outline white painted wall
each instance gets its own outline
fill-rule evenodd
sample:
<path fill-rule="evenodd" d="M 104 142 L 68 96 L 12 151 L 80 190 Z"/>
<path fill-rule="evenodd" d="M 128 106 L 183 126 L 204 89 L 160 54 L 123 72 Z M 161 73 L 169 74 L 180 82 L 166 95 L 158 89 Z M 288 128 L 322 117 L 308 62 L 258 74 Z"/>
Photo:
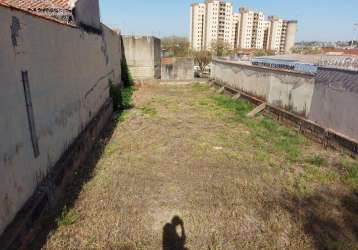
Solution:
<path fill-rule="evenodd" d="M 120 82 L 121 45 L 119 37 L 109 29 L 103 26 L 103 35 L 90 34 L 76 28 L 64 25 L 25 13 L 0 6 L 0 77 L 0 128 L 2 144 L 0 142 L 0 234 L 30 196 L 51 167 L 57 162 L 62 154 L 95 115 L 109 97 L 108 80 L 112 79 L 116 84 Z M 28 70 L 36 128 L 39 144 L 40 156 L 35 159 L 30 136 L 21 75 L 22 70 Z"/>

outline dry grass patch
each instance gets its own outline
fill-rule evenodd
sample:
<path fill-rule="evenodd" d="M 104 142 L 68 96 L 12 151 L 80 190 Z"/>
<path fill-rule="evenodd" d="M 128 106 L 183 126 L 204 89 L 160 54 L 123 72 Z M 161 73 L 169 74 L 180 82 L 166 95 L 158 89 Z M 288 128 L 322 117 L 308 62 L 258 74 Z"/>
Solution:
<path fill-rule="evenodd" d="M 202 84 L 185 85 L 145 85 L 134 93 L 133 107 L 109 135 L 103 147 L 93 153 L 84 169 L 93 169 L 87 173 L 79 173 L 78 178 L 83 179 L 73 192 L 77 194 L 70 207 L 56 219 L 58 226 L 48 231 L 42 249 L 162 249 L 163 237 L 173 245 L 195 249 L 357 249 L 358 202 L 357 161 L 335 151 L 327 150 L 305 138 L 292 129 L 282 126 L 268 117 L 258 116 L 252 119 L 245 118 L 252 105 L 242 100 L 234 101 Z"/>

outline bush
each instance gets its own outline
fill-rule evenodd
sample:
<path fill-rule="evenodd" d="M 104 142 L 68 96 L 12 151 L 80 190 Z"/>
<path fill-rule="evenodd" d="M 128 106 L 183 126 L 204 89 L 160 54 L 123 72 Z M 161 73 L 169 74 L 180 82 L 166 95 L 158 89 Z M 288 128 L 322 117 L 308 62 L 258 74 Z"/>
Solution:
<path fill-rule="evenodd" d="M 121 79 L 125 87 L 133 85 L 133 79 L 129 70 L 126 60 L 124 59 L 121 64 Z"/>
<path fill-rule="evenodd" d="M 113 106 L 113 110 L 116 111 L 120 110 L 122 105 L 123 99 L 122 101 L 122 96 L 121 92 L 120 87 L 114 85 L 112 81 L 113 80 L 109 80 L 109 85 L 110 97 L 112 98 Z"/>
<path fill-rule="evenodd" d="M 134 90 L 132 86 L 126 86 L 122 89 L 118 86 L 114 85 L 111 80 L 109 80 L 109 84 L 110 90 L 109 88 L 110 94 L 111 99 L 112 97 L 113 106 L 113 110 L 115 111 L 119 111 L 119 112 L 132 107 L 132 103 L 131 103 Z"/>

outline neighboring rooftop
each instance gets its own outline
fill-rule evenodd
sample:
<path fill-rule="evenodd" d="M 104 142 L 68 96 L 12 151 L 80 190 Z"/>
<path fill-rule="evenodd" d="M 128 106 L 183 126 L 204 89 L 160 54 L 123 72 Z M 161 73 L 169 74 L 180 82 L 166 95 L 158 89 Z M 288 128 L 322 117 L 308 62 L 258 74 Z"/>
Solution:
<path fill-rule="evenodd" d="M 73 23 L 73 18 L 71 4 L 71 0 L 0 0 L 0 3 L 3 3 L 12 6 L 34 13 L 41 15 L 53 17 L 62 21 L 69 23 Z"/>
<path fill-rule="evenodd" d="M 5 3 L 19 8 L 27 10 L 39 8 L 59 8 L 66 9 L 70 10 L 70 4 L 68 0 L 0 0 L 1 3 Z"/>

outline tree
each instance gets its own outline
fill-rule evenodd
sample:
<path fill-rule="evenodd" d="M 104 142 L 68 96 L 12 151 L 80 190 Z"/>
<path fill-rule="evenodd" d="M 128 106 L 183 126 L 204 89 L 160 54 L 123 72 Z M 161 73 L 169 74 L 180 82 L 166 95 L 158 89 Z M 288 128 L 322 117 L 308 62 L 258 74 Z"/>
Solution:
<path fill-rule="evenodd" d="M 267 56 L 275 55 L 275 52 L 270 50 L 258 49 L 260 50 L 256 50 L 254 53 L 255 58 L 256 57 Z"/>
<path fill-rule="evenodd" d="M 206 66 L 208 66 L 212 60 L 212 56 L 210 51 L 198 51 L 193 53 L 195 62 L 199 67 L 202 72 L 205 70 Z"/>
<path fill-rule="evenodd" d="M 234 54 L 230 44 L 223 41 L 216 41 L 211 44 L 211 52 L 216 56 L 226 56 Z"/>
<path fill-rule="evenodd" d="M 165 37 L 161 39 L 161 47 L 163 52 L 168 56 L 183 57 L 190 56 L 190 44 L 186 37 L 182 37 L 172 36 L 170 37 Z"/>
<path fill-rule="evenodd" d="M 295 54 L 296 54 L 313 55 L 322 53 L 321 48 L 319 47 L 309 46 L 306 46 L 302 47 L 295 47 L 291 49 L 291 52 Z"/>

